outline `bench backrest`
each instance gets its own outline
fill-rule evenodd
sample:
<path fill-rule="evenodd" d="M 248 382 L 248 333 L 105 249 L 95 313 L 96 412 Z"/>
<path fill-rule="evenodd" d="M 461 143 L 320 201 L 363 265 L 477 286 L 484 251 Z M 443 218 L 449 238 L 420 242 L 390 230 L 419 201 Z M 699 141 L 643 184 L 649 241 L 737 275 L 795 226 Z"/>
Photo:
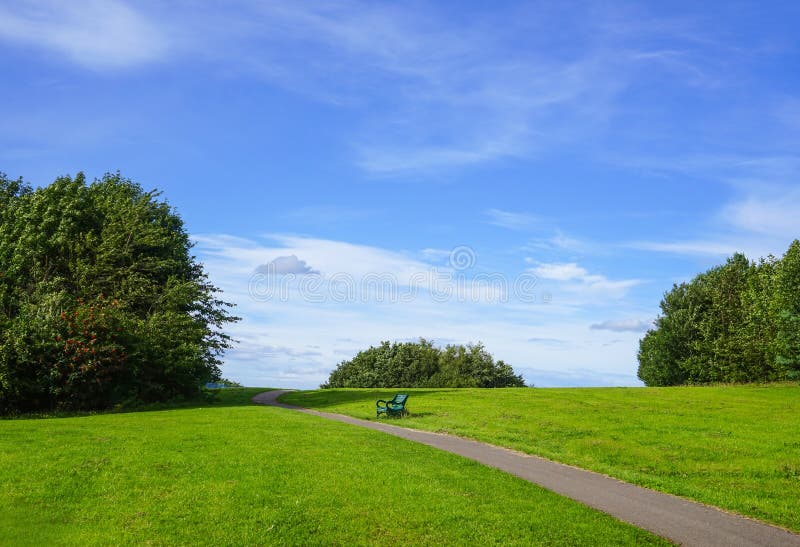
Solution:
<path fill-rule="evenodd" d="M 405 394 L 396 394 L 391 401 L 388 401 L 391 403 L 400 405 L 404 405 L 409 395 Z"/>

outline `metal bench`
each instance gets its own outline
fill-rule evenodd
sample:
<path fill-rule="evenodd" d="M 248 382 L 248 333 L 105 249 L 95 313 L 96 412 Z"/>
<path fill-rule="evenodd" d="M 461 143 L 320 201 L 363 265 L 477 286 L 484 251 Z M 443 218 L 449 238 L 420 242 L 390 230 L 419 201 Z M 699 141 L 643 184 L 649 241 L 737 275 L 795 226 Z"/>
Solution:
<path fill-rule="evenodd" d="M 381 413 L 387 416 L 402 416 L 408 414 L 407 410 L 405 409 L 405 405 L 408 398 L 408 394 L 396 394 L 393 398 L 387 401 L 385 400 L 378 400 L 376 403 L 376 417 L 380 417 Z"/>

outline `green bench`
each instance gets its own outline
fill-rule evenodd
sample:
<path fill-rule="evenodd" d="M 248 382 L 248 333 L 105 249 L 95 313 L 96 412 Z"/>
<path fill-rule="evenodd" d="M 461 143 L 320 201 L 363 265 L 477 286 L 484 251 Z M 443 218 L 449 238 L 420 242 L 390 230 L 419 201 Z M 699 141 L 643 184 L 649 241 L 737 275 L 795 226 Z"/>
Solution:
<path fill-rule="evenodd" d="M 381 413 L 389 416 L 402 416 L 408 414 L 407 410 L 405 409 L 405 405 L 408 398 L 408 394 L 396 394 L 393 398 L 387 401 L 383 400 L 378 400 L 376 403 L 376 417 L 380 417 Z"/>

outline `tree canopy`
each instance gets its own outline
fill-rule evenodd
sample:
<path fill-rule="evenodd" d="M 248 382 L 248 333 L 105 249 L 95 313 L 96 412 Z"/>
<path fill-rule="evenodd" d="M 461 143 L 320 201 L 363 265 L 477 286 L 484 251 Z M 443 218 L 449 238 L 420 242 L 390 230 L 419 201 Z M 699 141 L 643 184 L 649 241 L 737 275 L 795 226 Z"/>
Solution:
<path fill-rule="evenodd" d="M 743 254 L 734 254 L 726 263 L 698 275 L 691 282 L 674 285 L 661 302 L 661 313 L 654 326 L 640 342 L 638 376 L 645 384 L 653 386 L 721 382 L 759 382 L 800 379 L 800 241 L 795 240 L 780 260 L 771 256 L 752 263 Z"/>
<path fill-rule="evenodd" d="M 155 192 L 145 192 L 141 186 L 114 173 L 88 184 L 83 174 L 58 178 L 49 186 L 34 190 L 22 181 L 0 176 L 0 412 L 55 408 L 94 409 L 134 401 L 151 402 L 196 395 L 204 382 L 219 378 L 219 357 L 232 341 L 222 330 L 224 324 L 235 320 L 191 252 L 192 245 L 179 215 Z"/>
<path fill-rule="evenodd" d="M 526 387 L 522 375 L 516 375 L 512 367 L 501 360 L 495 361 L 482 344 L 449 345 L 442 349 L 435 346 L 429 340 L 421 339 L 417 342 L 383 342 L 378 346 L 359 352 L 353 359 L 341 362 L 321 387 L 326 388 L 453 387 Z"/>

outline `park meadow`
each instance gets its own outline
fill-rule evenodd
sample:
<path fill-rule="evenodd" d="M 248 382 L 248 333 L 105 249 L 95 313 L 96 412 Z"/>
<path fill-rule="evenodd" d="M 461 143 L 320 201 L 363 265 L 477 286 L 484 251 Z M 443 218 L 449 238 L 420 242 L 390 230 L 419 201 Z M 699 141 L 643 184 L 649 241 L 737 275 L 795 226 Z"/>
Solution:
<path fill-rule="evenodd" d="M 219 389 L 208 402 L 128 412 L 25 416 L 0 422 L 0 524 L 5 543 L 36 545 L 50 543 L 73 545 L 124 544 L 366 544 L 405 543 L 590 544 L 598 537 L 615 544 L 664 543 L 660 538 L 515 477 L 430 447 L 283 409 L 253 405 L 250 399 L 264 388 Z M 392 424 L 467 437 L 584 468 L 800 531 L 800 437 L 795 426 L 800 404 L 800 385 L 788 384 L 652 388 L 517 389 L 411 389 L 407 417 L 392 420 Z M 375 400 L 393 395 L 388 389 L 336 389 L 288 393 L 281 402 L 374 420 Z"/>

